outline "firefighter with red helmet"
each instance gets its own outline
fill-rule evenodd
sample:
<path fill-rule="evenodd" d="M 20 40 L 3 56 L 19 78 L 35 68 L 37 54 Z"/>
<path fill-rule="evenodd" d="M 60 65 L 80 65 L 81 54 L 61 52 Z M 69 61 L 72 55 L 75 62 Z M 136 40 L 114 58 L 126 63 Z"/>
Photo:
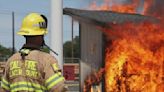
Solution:
<path fill-rule="evenodd" d="M 29 13 L 24 19 L 20 30 L 17 34 L 24 36 L 26 40 L 26 42 L 20 50 L 20 51 L 11 56 L 7 61 L 3 77 L 2 78 L 1 86 L 5 91 L 14 92 L 64 92 L 65 88 L 64 84 L 65 80 L 59 68 L 57 60 L 51 55 L 40 50 L 45 45 L 44 40 L 44 35 L 47 34 L 47 18 L 43 15 L 36 13 Z"/>

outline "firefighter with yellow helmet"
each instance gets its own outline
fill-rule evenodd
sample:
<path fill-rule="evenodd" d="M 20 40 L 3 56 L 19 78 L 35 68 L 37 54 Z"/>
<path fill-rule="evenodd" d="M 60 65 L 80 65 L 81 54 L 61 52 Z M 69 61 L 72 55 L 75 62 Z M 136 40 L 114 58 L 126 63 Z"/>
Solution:
<path fill-rule="evenodd" d="M 57 60 L 51 55 L 47 53 L 41 51 L 41 48 L 45 45 L 44 40 L 44 35 L 47 34 L 47 18 L 43 15 L 41 15 L 37 13 L 29 13 L 24 19 L 20 30 L 17 34 L 24 36 L 26 40 L 26 42 L 20 50 L 20 51 L 11 56 L 8 60 L 5 68 L 3 77 L 2 78 L 1 86 L 5 91 L 14 92 L 65 92 L 65 87 L 64 82 L 65 80 L 61 73 L 61 71 L 58 66 Z"/>

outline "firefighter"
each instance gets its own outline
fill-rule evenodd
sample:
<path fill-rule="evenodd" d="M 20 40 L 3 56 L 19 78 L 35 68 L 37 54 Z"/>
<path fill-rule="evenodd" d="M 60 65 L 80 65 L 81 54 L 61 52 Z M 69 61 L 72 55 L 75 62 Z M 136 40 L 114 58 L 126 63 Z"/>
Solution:
<path fill-rule="evenodd" d="M 51 55 L 42 51 L 41 48 L 45 45 L 44 40 L 44 35 L 47 34 L 47 18 L 43 15 L 36 13 L 29 13 L 23 20 L 22 25 L 20 31 L 16 34 L 18 34 L 25 37 L 26 41 L 26 42 L 20 50 L 9 58 L 7 62 L 2 80 L 1 86 L 5 91 L 18 92 L 65 92 L 65 87 L 64 82 L 65 80 L 60 70 L 56 59 Z"/>

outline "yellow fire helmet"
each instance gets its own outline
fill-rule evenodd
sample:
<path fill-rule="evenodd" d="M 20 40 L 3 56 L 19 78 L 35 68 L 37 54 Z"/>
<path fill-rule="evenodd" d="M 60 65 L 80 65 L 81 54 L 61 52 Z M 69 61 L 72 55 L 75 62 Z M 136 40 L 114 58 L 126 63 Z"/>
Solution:
<path fill-rule="evenodd" d="M 38 35 L 44 35 L 48 33 L 47 28 L 47 18 L 43 15 L 41 15 L 37 13 L 31 13 L 29 14 L 24 18 L 19 32 L 16 33 L 19 35 L 33 36 Z"/>

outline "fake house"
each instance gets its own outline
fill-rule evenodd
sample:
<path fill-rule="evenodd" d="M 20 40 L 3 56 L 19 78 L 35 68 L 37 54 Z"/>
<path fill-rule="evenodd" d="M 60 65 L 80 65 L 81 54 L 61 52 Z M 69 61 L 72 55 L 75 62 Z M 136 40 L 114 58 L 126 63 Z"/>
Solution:
<path fill-rule="evenodd" d="M 81 92 L 162 92 L 164 88 L 164 43 L 163 45 L 164 39 L 164 33 L 159 24 L 160 24 L 159 20 L 155 19 L 154 17 L 150 17 L 137 14 L 121 13 L 113 12 L 109 11 L 83 10 L 68 8 L 64 8 L 64 14 L 68 15 L 80 22 L 79 23 L 81 48 L 80 76 Z"/>

